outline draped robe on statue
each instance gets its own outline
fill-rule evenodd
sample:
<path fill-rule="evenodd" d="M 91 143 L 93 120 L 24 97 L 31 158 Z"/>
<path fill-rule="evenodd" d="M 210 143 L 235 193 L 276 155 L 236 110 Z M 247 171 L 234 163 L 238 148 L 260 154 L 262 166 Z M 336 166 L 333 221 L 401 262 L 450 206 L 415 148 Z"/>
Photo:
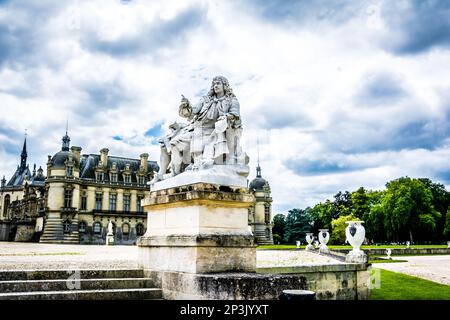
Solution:
<path fill-rule="evenodd" d="M 231 153 L 235 153 L 235 150 L 230 150 L 230 144 L 227 138 L 227 131 L 232 130 L 240 129 L 241 125 L 239 120 L 240 116 L 239 108 L 240 108 L 238 100 L 234 97 L 211 98 L 207 96 L 202 98 L 198 104 L 193 107 L 193 113 L 196 114 L 193 125 L 194 129 L 191 142 L 190 151 L 194 154 L 203 154 L 203 158 L 208 159 L 217 159 L 224 155 Z M 227 120 L 226 116 L 230 114 L 234 116 L 234 120 Z M 224 115 L 224 119 L 217 120 Z"/>

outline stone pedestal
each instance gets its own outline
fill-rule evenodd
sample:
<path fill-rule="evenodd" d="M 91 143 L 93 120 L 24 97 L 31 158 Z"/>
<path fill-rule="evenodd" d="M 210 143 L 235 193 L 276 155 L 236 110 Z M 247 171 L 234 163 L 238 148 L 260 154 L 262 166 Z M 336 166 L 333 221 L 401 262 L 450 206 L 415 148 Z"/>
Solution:
<path fill-rule="evenodd" d="M 357 251 L 353 250 L 346 255 L 346 257 L 345 261 L 349 263 L 367 263 L 368 261 L 368 256 L 361 250 Z"/>
<path fill-rule="evenodd" d="M 114 234 L 112 233 L 108 233 L 106 236 L 106 243 L 104 244 L 109 245 L 114 245 Z"/>
<path fill-rule="evenodd" d="M 248 229 L 248 208 L 252 205 L 254 198 L 245 187 L 236 186 L 232 187 L 209 183 L 195 183 L 188 185 L 171 187 L 164 189 L 157 188 L 141 203 L 148 214 L 148 224 L 146 234 L 138 239 L 140 266 L 145 270 L 155 272 L 179 272 L 196 274 L 222 272 L 256 272 L 256 247 L 254 243 L 254 238 Z"/>

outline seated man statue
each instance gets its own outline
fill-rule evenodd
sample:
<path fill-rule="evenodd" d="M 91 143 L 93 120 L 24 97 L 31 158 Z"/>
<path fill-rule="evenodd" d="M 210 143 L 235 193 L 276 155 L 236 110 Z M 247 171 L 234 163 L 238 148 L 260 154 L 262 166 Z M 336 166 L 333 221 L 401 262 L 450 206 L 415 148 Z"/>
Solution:
<path fill-rule="evenodd" d="M 201 98 L 197 104 L 193 105 L 183 95 L 179 109 L 179 115 L 189 120 L 190 124 L 180 124 L 176 122 L 170 126 L 171 132 L 159 141 L 161 145 L 160 170 L 151 183 L 164 179 L 164 175 L 170 167 L 171 172 L 169 177 L 177 175 L 185 170 L 196 170 L 208 168 L 215 164 L 248 164 L 248 156 L 240 149 L 240 140 L 242 128 L 240 117 L 240 108 L 239 103 L 231 88 L 227 79 L 222 76 L 218 76 L 213 79 L 211 87 L 207 95 Z M 244 170 L 243 174 L 249 174 Z"/>

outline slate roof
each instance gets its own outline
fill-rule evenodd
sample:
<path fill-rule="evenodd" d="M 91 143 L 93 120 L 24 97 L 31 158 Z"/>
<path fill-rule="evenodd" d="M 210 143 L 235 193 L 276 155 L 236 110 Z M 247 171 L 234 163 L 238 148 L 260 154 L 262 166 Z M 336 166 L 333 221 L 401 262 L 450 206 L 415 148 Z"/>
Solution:
<path fill-rule="evenodd" d="M 126 169 L 126 164 L 130 164 L 130 170 L 132 171 L 131 180 L 132 183 L 137 183 L 137 178 L 136 174 L 139 170 L 140 164 L 140 159 L 135 159 L 125 158 L 113 156 L 108 156 L 108 161 L 107 170 L 108 172 L 112 169 L 113 163 L 116 163 L 118 178 L 117 182 L 123 182 L 123 176 L 121 173 Z M 97 167 L 100 160 L 100 155 L 92 154 L 87 155 L 82 155 L 80 163 L 80 178 L 85 179 L 90 179 L 95 180 L 95 168 Z M 159 171 L 159 167 L 155 161 L 148 161 L 147 172 Z M 109 174 L 105 174 L 104 179 L 106 182 L 110 180 Z"/>
<path fill-rule="evenodd" d="M 256 178 L 251 181 L 249 185 L 249 189 L 255 191 L 259 191 L 263 190 L 265 185 L 268 184 L 267 180 L 264 179 L 261 174 L 261 169 L 258 162 L 257 170 L 257 174 Z"/>
<path fill-rule="evenodd" d="M 6 186 L 9 187 L 23 186 L 23 181 L 25 180 L 25 176 L 28 176 L 28 178 L 32 178 L 30 177 L 32 176 L 28 166 L 24 167 L 26 168 L 18 167 L 16 171 L 12 177 L 9 181 Z"/>
<path fill-rule="evenodd" d="M 52 166 L 55 167 L 65 167 L 65 163 L 68 157 L 71 152 L 69 151 L 63 150 L 65 151 L 60 151 L 53 156 L 51 160 Z M 77 160 L 73 155 L 72 159 L 76 165 L 78 165 L 78 161 Z"/>
<path fill-rule="evenodd" d="M 256 177 L 258 178 L 253 179 L 250 184 L 249 187 L 250 190 L 254 190 L 255 191 L 259 190 L 263 190 L 263 188 L 267 182 L 264 178 L 260 177 L 262 178 Z"/>

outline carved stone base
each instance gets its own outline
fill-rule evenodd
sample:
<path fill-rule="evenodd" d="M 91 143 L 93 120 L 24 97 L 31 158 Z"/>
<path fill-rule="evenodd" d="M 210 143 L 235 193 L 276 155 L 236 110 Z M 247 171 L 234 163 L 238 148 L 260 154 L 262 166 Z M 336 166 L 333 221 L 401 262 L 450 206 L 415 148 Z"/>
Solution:
<path fill-rule="evenodd" d="M 177 272 L 149 271 L 144 270 L 145 277 L 152 279 L 155 284 L 162 288 L 163 292 L 163 298 L 170 300 L 277 300 L 284 289 L 308 289 L 307 278 L 303 275 L 275 275 L 251 273 L 224 273 L 198 274 Z"/>
<path fill-rule="evenodd" d="M 248 208 L 253 204 L 254 198 L 246 188 L 239 188 L 208 183 L 195 183 L 154 191 L 143 202 L 143 207 L 148 213 L 148 224 L 146 234 L 138 240 L 141 267 L 148 270 L 196 273 L 224 272 L 235 271 L 254 272 L 256 268 L 256 248 L 253 237 L 248 229 Z"/>
<path fill-rule="evenodd" d="M 346 255 L 346 259 L 345 261 L 349 263 L 367 263 L 368 261 L 368 257 L 363 251 L 355 252 L 351 251 Z"/>
<path fill-rule="evenodd" d="M 192 273 L 206 273 L 231 271 L 250 272 L 254 272 L 256 268 L 256 252 L 253 237 L 249 236 L 226 234 L 228 235 L 181 235 L 159 236 L 144 236 L 138 239 L 140 268 L 145 270 L 164 271 L 172 271 Z"/>

